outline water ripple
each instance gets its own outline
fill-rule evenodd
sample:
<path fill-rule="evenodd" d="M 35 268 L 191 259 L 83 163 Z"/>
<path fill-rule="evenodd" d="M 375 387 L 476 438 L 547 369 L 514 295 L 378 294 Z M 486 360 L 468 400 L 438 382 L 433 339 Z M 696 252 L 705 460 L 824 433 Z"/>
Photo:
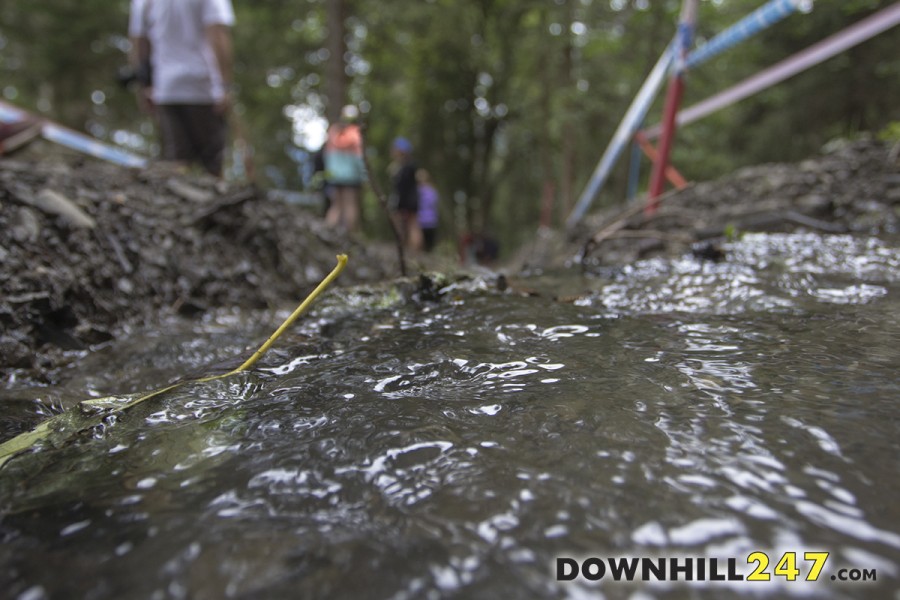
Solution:
<path fill-rule="evenodd" d="M 39 589 L 46 597 L 377 597 L 390 598 L 489 597 L 722 596 L 720 588 L 623 588 L 556 582 L 553 561 L 560 556 L 745 556 L 752 551 L 829 551 L 829 567 L 878 568 L 876 585 L 795 587 L 785 581 L 757 591 L 735 585 L 723 593 L 821 597 L 879 596 L 881 589 L 897 588 L 900 570 L 900 510 L 896 501 L 900 430 L 896 416 L 900 328 L 897 292 L 900 257 L 887 243 L 853 237 L 750 236 L 727 247 L 728 258 L 718 265 L 683 259 L 643 261 L 606 281 L 567 275 L 566 288 L 587 288 L 576 305 L 496 290 L 482 280 L 448 287 L 446 300 L 416 304 L 395 293 L 328 303 L 300 327 L 317 342 L 277 353 L 276 364 L 224 381 L 187 385 L 107 421 L 103 435 L 62 436 L 0 470 L 0 586 L 15 598 Z M 217 353 L 187 342 L 163 346 L 191 359 Z M 176 354 L 160 364 L 180 364 Z M 556 291 L 558 281 L 538 282 Z"/>

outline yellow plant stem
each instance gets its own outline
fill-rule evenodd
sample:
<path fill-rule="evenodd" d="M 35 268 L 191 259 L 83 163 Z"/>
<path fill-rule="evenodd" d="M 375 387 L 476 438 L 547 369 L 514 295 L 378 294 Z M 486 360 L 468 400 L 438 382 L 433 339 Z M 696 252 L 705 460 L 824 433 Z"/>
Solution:
<path fill-rule="evenodd" d="M 226 376 L 243 371 L 252 367 L 269 349 L 282 334 L 301 314 L 305 312 L 312 303 L 340 274 L 346 265 L 348 258 L 346 254 L 342 254 L 337 256 L 338 263 L 335 267 L 296 309 L 255 353 L 246 361 L 236 369 L 226 374 Z"/>
<path fill-rule="evenodd" d="M 177 382 L 166 387 L 143 394 L 127 403 L 111 406 L 112 412 L 121 412 L 144 401 L 189 383 L 203 383 L 231 376 L 249 369 L 268 351 L 275 342 L 340 274 L 346 265 L 348 258 L 346 254 L 341 254 L 336 257 L 338 262 L 335 267 L 248 360 L 235 369 L 224 374 L 210 376 Z M 18 435 L 0 445 L 0 468 L 16 455 L 31 447 L 38 442 L 48 437 L 53 431 L 52 424 L 67 413 L 63 413 L 41 423 L 32 430 Z M 82 401 L 80 404 L 85 406 L 104 407 L 110 403 L 110 397 Z"/>

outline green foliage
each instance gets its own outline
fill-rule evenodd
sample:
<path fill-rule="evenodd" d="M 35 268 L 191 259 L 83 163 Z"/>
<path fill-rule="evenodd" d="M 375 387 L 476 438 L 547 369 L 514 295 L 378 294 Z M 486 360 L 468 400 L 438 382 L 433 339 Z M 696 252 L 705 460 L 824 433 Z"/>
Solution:
<path fill-rule="evenodd" d="M 241 132 L 253 146 L 262 183 L 302 187 L 292 124 L 284 107 L 309 105 L 324 115 L 329 103 L 358 102 L 364 109 L 371 174 L 387 190 L 390 141 L 399 134 L 414 141 L 418 163 L 430 170 L 441 194 L 444 240 L 466 230 L 487 228 L 508 247 L 532 235 L 542 216 L 559 225 L 584 186 L 632 98 L 674 32 L 681 1 L 654 2 L 583 0 L 344 0 L 344 29 L 330 28 L 326 11 L 336 0 L 235 2 L 238 22 L 234 32 Z M 678 132 L 672 159 L 688 180 L 714 178 L 744 164 L 798 159 L 817 151 L 826 140 L 868 130 L 895 136 L 900 116 L 899 28 L 892 29 L 804 73 Z M 19 105 L 110 140 L 117 129 L 141 134 L 146 152 L 152 151 L 152 125 L 136 111 L 133 97 L 115 83 L 114 70 L 125 62 L 128 0 L 8 0 L 0 5 L 0 94 Z M 883 0 L 817 1 L 811 14 L 793 16 L 688 74 L 684 106 L 714 94 L 891 4 Z M 702 1 L 696 35 L 706 40 L 760 6 L 763 0 Z M 346 42 L 345 97 L 328 99 L 329 46 L 336 35 Z M 628 166 L 621 160 L 597 204 L 622 202 Z M 366 230 L 373 235 L 386 235 L 385 222 L 371 194 L 365 199 Z M 660 97 L 648 115 L 648 126 L 658 121 L 663 105 Z M 541 208 L 547 198 L 555 205 Z"/>
<path fill-rule="evenodd" d="M 96 0 L 13 0 L 0 6 L 0 78 L 3 82 L 0 92 L 4 98 L 31 110 L 38 108 L 71 125 L 103 134 L 122 122 L 125 95 L 116 82 L 116 68 L 125 63 L 125 25 L 127 17 L 127 3 Z M 128 107 L 133 107 L 133 100 L 128 96 Z M 94 101 L 102 97 L 106 101 L 98 103 Z"/>
<path fill-rule="evenodd" d="M 900 142 L 900 121 L 894 121 L 887 124 L 883 129 L 878 132 L 878 138 L 883 141 L 890 143 L 896 143 Z"/>
<path fill-rule="evenodd" d="M 723 231 L 723 235 L 725 239 L 729 242 L 736 242 L 741 240 L 744 236 L 745 232 L 740 230 L 732 223 L 728 223 Z"/>

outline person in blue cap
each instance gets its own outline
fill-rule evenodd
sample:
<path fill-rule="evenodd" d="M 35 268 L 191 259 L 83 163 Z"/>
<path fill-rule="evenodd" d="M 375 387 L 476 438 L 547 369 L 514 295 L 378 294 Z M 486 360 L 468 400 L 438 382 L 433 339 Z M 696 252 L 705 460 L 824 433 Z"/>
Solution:
<path fill-rule="evenodd" d="M 396 137 L 392 144 L 392 161 L 389 168 L 392 182 L 392 204 L 394 211 L 394 218 L 406 247 L 414 251 L 418 251 L 422 248 L 423 236 L 417 219 L 418 205 L 418 187 L 416 177 L 417 168 L 412 155 L 413 148 L 411 142 L 403 137 Z"/>

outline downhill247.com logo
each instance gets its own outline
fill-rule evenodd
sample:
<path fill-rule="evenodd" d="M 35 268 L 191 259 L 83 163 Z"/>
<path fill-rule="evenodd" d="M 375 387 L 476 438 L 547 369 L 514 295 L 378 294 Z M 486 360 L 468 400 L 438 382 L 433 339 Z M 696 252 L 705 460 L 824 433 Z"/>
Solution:
<path fill-rule="evenodd" d="M 736 558 L 723 559 L 700 557 L 655 557 L 605 558 L 593 557 L 582 560 L 566 557 L 556 558 L 556 579 L 560 581 L 570 581 L 580 578 L 590 581 L 599 581 L 605 578 L 615 581 L 713 581 L 771 581 L 775 576 L 786 581 L 818 581 L 829 557 L 829 552 L 785 552 L 772 561 L 768 553 L 757 551 L 749 554 L 744 562 Z M 832 581 L 877 581 L 876 569 L 841 568 L 829 576 Z M 739 568 L 739 564 L 747 564 L 748 574 Z"/>

